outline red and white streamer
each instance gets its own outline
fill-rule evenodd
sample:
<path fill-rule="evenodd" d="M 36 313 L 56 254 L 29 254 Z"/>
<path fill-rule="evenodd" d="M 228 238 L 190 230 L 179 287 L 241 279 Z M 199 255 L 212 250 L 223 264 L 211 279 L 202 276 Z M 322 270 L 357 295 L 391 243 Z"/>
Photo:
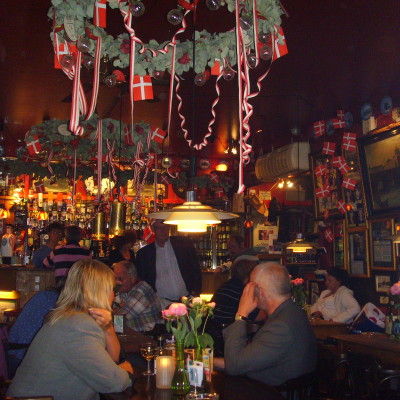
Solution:
<path fill-rule="evenodd" d="M 102 193 L 102 119 L 99 118 L 98 121 L 96 134 L 95 139 L 97 139 L 97 182 L 98 188 L 97 201 L 100 202 Z"/>
<path fill-rule="evenodd" d="M 77 166 L 77 153 L 75 148 L 74 153 L 74 164 L 73 169 L 74 167 L 73 174 L 73 183 L 72 200 L 72 205 L 73 207 L 75 203 L 76 193 L 76 184 Z"/>
<path fill-rule="evenodd" d="M 53 150 L 51 150 L 47 161 L 47 167 L 49 172 L 51 176 L 54 176 L 54 172 L 51 166 L 51 162 L 54 154 Z"/>
<path fill-rule="evenodd" d="M 117 178 L 115 168 L 114 159 L 113 161 L 113 156 L 115 148 L 115 140 L 112 141 L 112 144 L 108 138 L 106 141 L 108 152 L 107 160 L 109 164 L 109 171 L 111 172 L 112 180 L 113 178 L 114 182 L 117 182 Z"/>

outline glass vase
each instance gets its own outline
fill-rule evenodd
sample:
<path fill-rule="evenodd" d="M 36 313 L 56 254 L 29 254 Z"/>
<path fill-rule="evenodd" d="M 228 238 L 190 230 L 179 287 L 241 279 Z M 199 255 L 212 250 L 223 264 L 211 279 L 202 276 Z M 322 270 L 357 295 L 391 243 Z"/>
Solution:
<path fill-rule="evenodd" d="M 173 394 L 180 396 L 184 395 L 188 392 L 190 387 L 188 379 L 185 368 L 184 349 L 184 340 L 176 340 L 176 361 L 175 372 L 172 380 L 171 387 Z"/>

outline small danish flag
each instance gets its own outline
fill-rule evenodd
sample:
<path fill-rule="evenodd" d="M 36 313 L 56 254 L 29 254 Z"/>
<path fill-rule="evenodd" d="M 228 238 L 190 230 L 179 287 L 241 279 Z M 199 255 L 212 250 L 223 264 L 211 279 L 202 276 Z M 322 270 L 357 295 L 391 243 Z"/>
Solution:
<path fill-rule="evenodd" d="M 342 186 L 343 187 L 350 190 L 354 190 L 357 182 L 353 179 L 347 177 L 343 179 Z"/>
<path fill-rule="evenodd" d="M 107 0 L 96 0 L 94 5 L 93 24 L 93 25 L 104 28 L 106 27 L 106 6 Z"/>
<path fill-rule="evenodd" d="M 29 141 L 26 145 L 30 155 L 34 155 L 40 152 L 42 148 L 42 147 L 39 140 L 37 135 L 34 135 L 34 140 L 30 142 Z"/>
<path fill-rule="evenodd" d="M 315 193 L 318 198 L 324 198 L 328 197 L 330 192 L 329 187 L 329 185 L 325 185 L 325 186 L 318 188 Z"/>
<path fill-rule="evenodd" d="M 322 164 L 315 168 L 315 175 L 318 177 L 324 175 L 328 173 L 328 169 L 326 165 L 324 164 Z"/>
<path fill-rule="evenodd" d="M 332 165 L 337 168 L 340 168 L 341 165 L 346 162 L 344 157 L 342 156 L 335 156 L 337 157 L 333 157 L 332 161 Z"/>
<path fill-rule="evenodd" d="M 62 66 L 60 65 L 60 61 L 63 56 L 69 54 L 68 46 L 66 42 L 60 42 L 58 46 L 58 52 L 57 50 L 55 51 L 54 60 L 54 68 L 57 69 L 62 69 Z"/>
<path fill-rule="evenodd" d="M 161 144 L 163 141 L 166 135 L 166 132 L 160 128 L 153 126 L 151 126 L 151 132 L 152 130 L 151 139 Z"/>
<path fill-rule="evenodd" d="M 345 214 L 347 210 L 346 208 L 346 204 L 345 204 L 344 200 L 339 200 L 337 204 L 337 207 L 339 211 L 341 214 Z"/>
<path fill-rule="evenodd" d="M 155 239 L 155 236 L 153 232 L 149 226 L 147 226 L 144 228 L 143 235 L 143 239 L 149 244 L 153 243 Z"/>
<path fill-rule="evenodd" d="M 215 59 L 215 61 L 213 67 L 211 67 L 211 75 L 216 75 L 219 76 L 223 69 L 221 63 L 219 59 Z"/>
<path fill-rule="evenodd" d="M 343 140 L 356 140 L 356 134 L 354 133 L 348 132 L 344 132 L 343 136 Z"/>
<path fill-rule="evenodd" d="M 334 118 L 333 120 L 332 118 L 333 127 L 336 129 L 345 128 L 345 121 L 340 119 Z"/>
<path fill-rule="evenodd" d="M 337 119 L 342 120 L 344 120 L 345 116 L 344 110 L 340 110 L 342 109 L 338 110 L 337 111 Z"/>
<path fill-rule="evenodd" d="M 333 241 L 333 234 L 330 228 L 327 228 L 324 232 L 324 236 L 326 240 L 330 243 Z"/>
<path fill-rule="evenodd" d="M 166 174 L 161 174 L 160 179 L 160 183 L 165 185 L 169 185 L 171 183 L 168 175 Z"/>
<path fill-rule="evenodd" d="M 219 179 L 218 175 L 214 172 L 210 173 L 210 179 L 212 183 L 219 183 Z"/>
<path fill-rule="evenodd" d="M 284 35 L 283 29 L 280 25 L 278 28 L 275 24 L 274 28 L 273 43 L 273 56 L 272 61 L 274 61 L 279 58 L 287 54 L 288 52 L 287 44 L 286 43 L 286 39 Z M 282 44 L 279 43 L 281 42 Z"/>
<path fill-rule="evenodd" d="M 332 155 L 335 153 L 336 147 L 336 143 L 330 142 L 324 142 L 322 153 L 323 151 L 323 154 Z"/>
<path fill-rule="evenodd" d="M 220 187 L 216 189 L 215 193 L 215 197 L 218 198 L 222 198 L 224 195 L 225 194 L 223 189 Z"/>
<path fill-rule="evenodd" d="M 325 134 L 326 130 L 325 123 L 326 122 L 322 120 L 320 121 L 314 122 L 313 126 L 314 128 L 314 132 L 316 137 L 319 137 Z"/>
<path fill-rule="evenodd" d="M 134 101 L 144 100 L 148 99 L 152 99 L 154 98 L 153 93 L 152 83 L 150 75 L 141 76 L 139 75 L 134 75 L 133 86 Z"/>
<path fill-rule="evenodd" d="M 357 143 L 355 140 L 347 139 L 343 139 L 342 145 L 342 149 L 349 151 L 356 151 L 357 149 Z"/>
<path fill-rule="evenodd" d="M 36 193 L 44 193 L 45 190 L 43 181 L 38 181 L 34 183 L 36 184 L 35 185 Z"/>
<path fill-rule="evenodd" d="M 347 174 L 350 170 L 350 166 L 348 165 L 346 161 L 344 161 L 344 162 L 340 164 L 339 169 L 342 175 L 343 175 Z"/>

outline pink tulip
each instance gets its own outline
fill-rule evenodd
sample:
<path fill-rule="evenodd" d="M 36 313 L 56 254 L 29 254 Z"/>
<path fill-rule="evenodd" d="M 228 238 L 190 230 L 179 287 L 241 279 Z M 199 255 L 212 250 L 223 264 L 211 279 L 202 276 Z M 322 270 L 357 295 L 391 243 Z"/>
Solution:
<path fill-rule="evenodd" d="M 166 319 L 170 318 L 172 315 L 169 309 L 165 310 L 163 310 L 162 313 L 162 317 Z"/>
<path fill-rule="evenodd" d="M 195 305 L 202 305 L 203 303 L 203 299 L 200 297 L 196 297 L 192 299 L 192 304 Z"/>
<path fill-rule="evenodd" d="M 394 284 L 390 289 L 390 293 L 393 295 L 400 295 L 400 282 L 398 282 Z"/>
<path fill-rule="evenodd" d="M 215 302 L 211 302 L 207 304 L 209 305 L 208 306 L 213 309 L 215 308 L 216 304 Z"/>
<path fill-rule="evenodd" d="M 187 309 L 185 305 L 181 303 L 172 303 L 169 307 L 168 311 L 172 314 L 171 315 L 176 317 L 186 315 L 187 313 Z"/>

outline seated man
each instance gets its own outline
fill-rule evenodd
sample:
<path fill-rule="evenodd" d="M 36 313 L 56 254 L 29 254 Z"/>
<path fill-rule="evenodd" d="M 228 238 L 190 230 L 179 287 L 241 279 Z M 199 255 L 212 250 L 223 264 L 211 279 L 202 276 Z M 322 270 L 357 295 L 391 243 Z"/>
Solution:
<path fill-rule="evenodd" d="M 235 322 L 223 331 L 225 344 L 224 359 L 214 359 L 215 368 L 225 368 L 227 373 L 233 375 L 243 374 L 249 377 L 270 385 L 279 385 L 291 379 L 316 370 L 317 351 L 316 342 L 313 331 L 304 312 L 291 300 L 290 279 L 286 268 L 275 262 L 268 262 L 259 265 L 255 268 L 240 300 Z M 256 334 L 251 342 L 247 344 L 246 325 L 246 319 L 256 306 L 267 313 L 268 319 Z"/>
<path fill-rule="evenodd" d="M 113 308 L 115 313 L 126 315 L 127 326 L 133 330 L 142 332 L 151 331 L 155 326 L 155 324 L 163 323 L 161 316 L 161 305 L 157 296 L 149 284 L 139 279 L 137 271 L 134 264 L 128 261 L 121 261 L 113 265 L 114 274 L 116 279 L 116 283 L 118 287 L 118 294 L 115 298 Z"/>

